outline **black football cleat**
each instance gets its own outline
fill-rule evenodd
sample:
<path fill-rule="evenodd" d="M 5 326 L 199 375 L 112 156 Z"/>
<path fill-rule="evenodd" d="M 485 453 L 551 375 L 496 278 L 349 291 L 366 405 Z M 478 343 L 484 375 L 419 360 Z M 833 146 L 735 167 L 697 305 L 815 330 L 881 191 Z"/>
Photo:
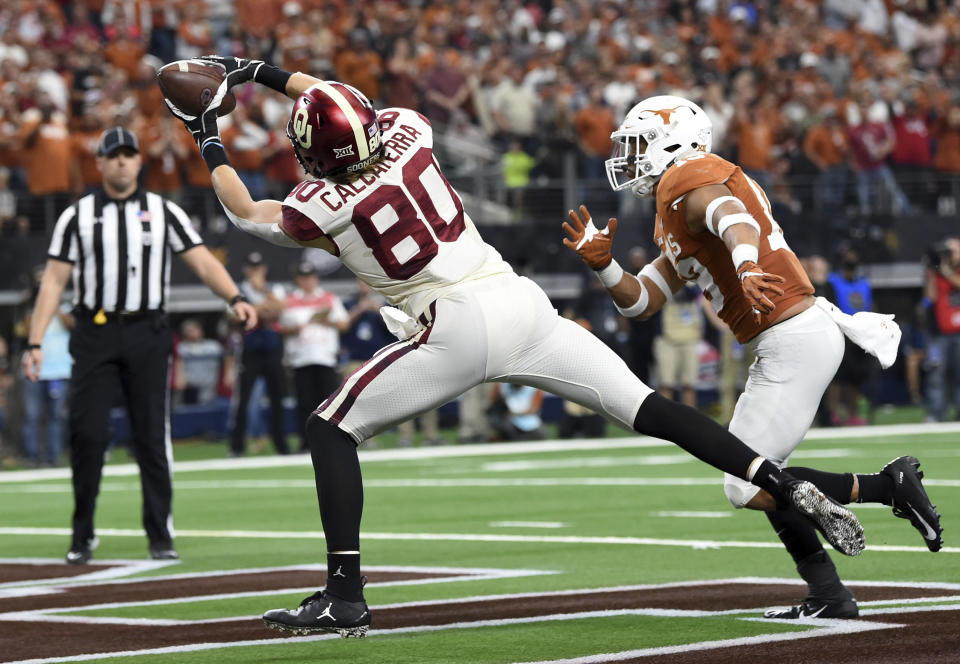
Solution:
<path fill-rule="evenodd" d="M 300 635 L 305 635 L 317 632 L 336 633 L 345 638 L 364 638 L 371 623 L 371 615 L 366 602 L 362 599 L 358 602 L 350 602 L 334 596 L 323 590 L 313 594 L 302 601 L 298 608 L 292 610 L 278 609 L 266 612 L 263 616 L 264 623 L 271 628 Z"/>
<path fill-rule="evenodd" d="M 153 560 L 179 560 L 179 555 L 172 545 L 151 545 L 149 548 L 149 558 Z"/>
<path fill-rule="evenodd" d="M 853 599 L 824 600 L 820 599 L 808 598 L 800 604 L 786 609 L 772 609 L 764 612 L 764 618 L 773 619 L 801 620 L 820 619 L 850 619 L 857 618 L 859 614 L 857 602 Z"/>
<path fill-rule="evenodd" d="M 74 544 L 66 555 L 65 559 L 68 564 L 75 565 L 87 564 L 92 559 L 92 552 L 99 546 L 99 539 L 96 537 L 92 537 L 82 544 Z"/>
<path fill-rule="evenodd" d="M 854 556 L 858 555 L 865 549 L 865 541 L 863 529 L 856 515 L 845 507 L 826 496 L 809 481 L 792 480 L 786 487 L 786 497 L 790 506 L 803 515 L 810 519 L 831 545 L 835 549 L 845 555 Z"/>
<path fill-rule="evenodd" d="M 943 530 L 940 524 L 940 516 L 936 510 L 936 506 L 931 503 L 922 484 L 923 472 L 919 470 L 920 461 L 912 456 L 901 456 L 891 461 L 882 469 L 881 473 L 890 476 L 893 481 L 893 512 L 895 516 L 909 520 L 922 536 L 926 545 L 931 552 L 938 552 L 943 547 L 942 534 Z"/>

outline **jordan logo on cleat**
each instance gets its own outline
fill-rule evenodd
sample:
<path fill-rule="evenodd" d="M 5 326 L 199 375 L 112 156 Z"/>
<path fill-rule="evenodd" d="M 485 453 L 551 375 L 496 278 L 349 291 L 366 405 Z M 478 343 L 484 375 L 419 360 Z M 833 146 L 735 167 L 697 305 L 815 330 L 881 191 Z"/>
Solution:
<path fill-rule="evenodd" d="M 330 618 L 331 621 L 336 622 L 336 618 L 332 616 L 331 611 L 333 603 L 332 600 L 321 614 L 317 618 L 318 621 L 325 617 Z"/>
<path fill-rule="evenodd" d="M 337 570 L 333 573 L 332 577 L 341 577 L 346 578 L 346 576 L 342 571 L 342 565 L 340 565 Z"/>

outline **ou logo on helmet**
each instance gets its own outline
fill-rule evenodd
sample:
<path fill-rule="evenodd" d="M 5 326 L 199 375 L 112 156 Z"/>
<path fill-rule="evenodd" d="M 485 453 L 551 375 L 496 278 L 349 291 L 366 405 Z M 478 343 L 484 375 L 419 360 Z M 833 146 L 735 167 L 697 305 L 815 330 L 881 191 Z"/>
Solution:
<path fill-rule="evenodd" d="M 312 127 L 308 121 L 308 111 L 304 106 L 297 110 L 293 120 L 293 129 L 298 141 L 303 148 L 308 149 L 312 146 Z"/>

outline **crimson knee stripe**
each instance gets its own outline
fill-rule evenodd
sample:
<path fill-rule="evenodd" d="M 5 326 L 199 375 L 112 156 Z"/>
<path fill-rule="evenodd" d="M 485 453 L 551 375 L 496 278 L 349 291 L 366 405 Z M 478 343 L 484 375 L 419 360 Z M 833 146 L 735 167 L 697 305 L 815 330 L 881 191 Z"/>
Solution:
<path fill-rule="evenodd" d="M 414 341 L 409 340 L 401 343 L 410 344 L 395 350 L 389 354 L 377 359 L 375 366 L 371 366 L 367 372 L 354 383 L 346 397 L 328 421 L 338 425 L 346 415 L 364 388 L 393 363 L 408 353 L 426 344 L 433 328 L 432 324 L 422 331 Z"/>
<path fill-rule="evenodd" d="M 350 390 L 347 396 L 336 411 L 330 418 L 330 423 L 339 424 L 349 411 L 358 396 L 367 385 L 387 368 L 397 360 L 418 347 L 418 344 L 412 344 L 396 350 L 382 359 L 356 382 Z"/>
<path fill-rule="evenodd" d="M 352 372 L 344 379 L 336 390 L 318 407 L 313 411 L 319 414 L 335 401 L 353 376 L 366 370 L 368 366 L 386 353 L 404 344 L 403 340 L 387 345 L 375 352 L 373 356 Z"/>

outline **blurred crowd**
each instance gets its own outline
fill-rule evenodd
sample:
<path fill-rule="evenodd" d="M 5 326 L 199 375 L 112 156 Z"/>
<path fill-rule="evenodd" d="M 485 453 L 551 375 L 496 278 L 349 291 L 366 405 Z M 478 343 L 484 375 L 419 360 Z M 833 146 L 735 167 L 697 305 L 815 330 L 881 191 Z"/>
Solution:
<path fill-rule="evenodd" d="M 956 0 L 636 0 L 626 2 L 443 0 L 408 3 L 329 0 L 7 0 L 0 9 L 0 223 L 5 233 L 40 232 L 68 199 L 98 182 L 92 150 L 103 126 L 121 123 L 138 133 L 144 146 L 146 184 L 152 190 L 176 197 L 201 220 L 213 213 L 208 174 L 186 134 L 167 113 L 153 77 L 162 63 L 212 52 L 252 57 L 350 83 L 381 105 L 421 109 L 466 154 L 503 153 L 501 185 L 515 194 L 509 202 L 522 208 L 522 191 L 533 179 L 561 177 L 562 153 L 573 155 L 580 178 L 602 180 L 609 135 L 635 100 L 657 93 L 679 94 L 698 101 L 714 121 L 714 151 L 735 159 L 767 190 L 773 203 L 796 211 L 907 214 L 920 210 L 953 215 L 960 192 L 960 7 Z M 284 137 L 288 102 L 250 86 L 241 91 L 239 108 L 222 122 L 228 153 L 255 195 L 283 196 L 301 175 Z M 458 159 L 456 168 L 476 167 L 471 159 Z"/>

